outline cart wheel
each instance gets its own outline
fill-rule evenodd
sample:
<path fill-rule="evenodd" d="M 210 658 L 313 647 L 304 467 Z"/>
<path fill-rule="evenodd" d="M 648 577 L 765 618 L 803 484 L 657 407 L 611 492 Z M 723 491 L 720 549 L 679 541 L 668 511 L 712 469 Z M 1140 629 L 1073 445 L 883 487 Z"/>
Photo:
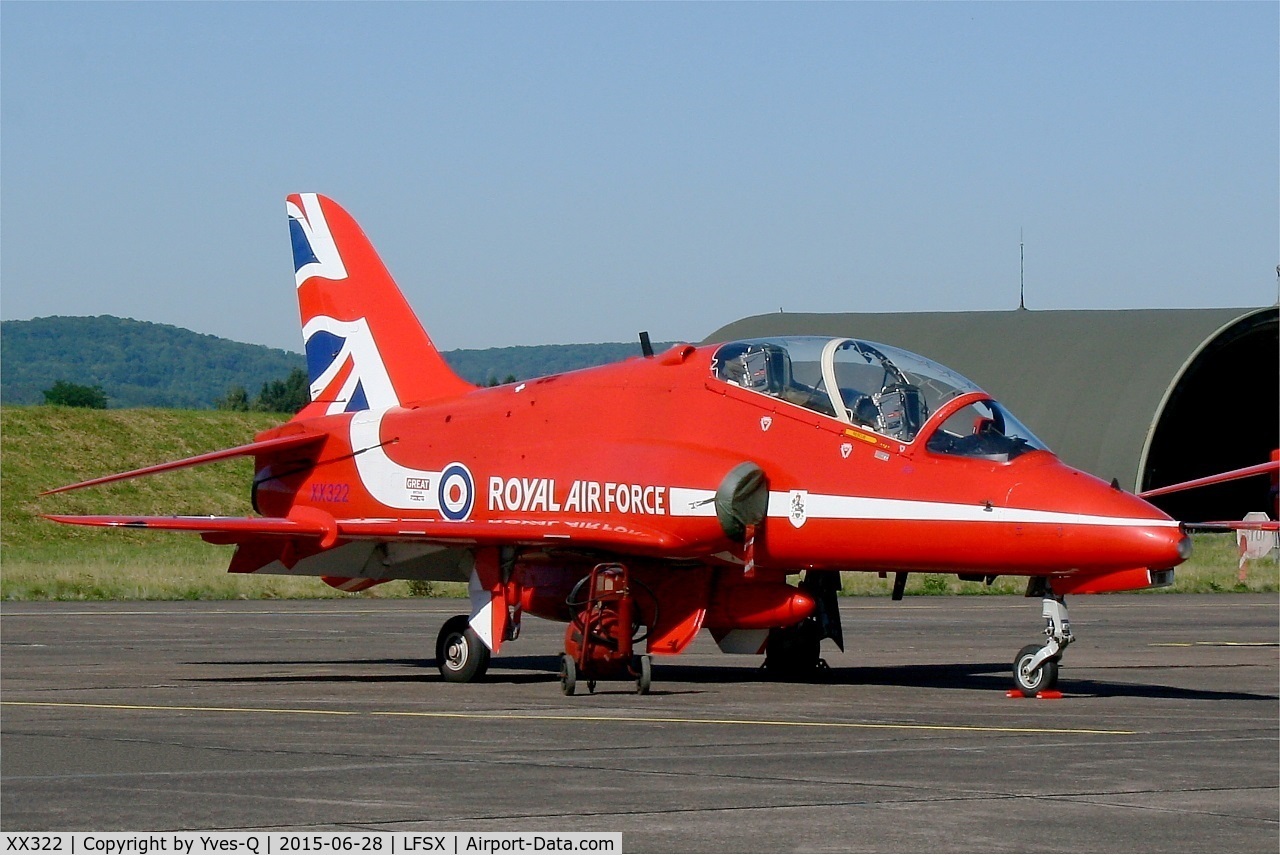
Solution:
<path fill-rule="evenodd" d="M 651 656 L 647 655 L 639 655 L 639 666 L 637 680 L 637 690 L 638 694 L 645 695 L 649 693 L 651 684 L 652 672 Z"/>
<path fill-rule="evenodd" d="M 574 660 L 567 653 L 562 655 L 560 675 L 561 688 L 564 695 L 571 696 L 575 693 L 577 674 L 577 669 Z"/>

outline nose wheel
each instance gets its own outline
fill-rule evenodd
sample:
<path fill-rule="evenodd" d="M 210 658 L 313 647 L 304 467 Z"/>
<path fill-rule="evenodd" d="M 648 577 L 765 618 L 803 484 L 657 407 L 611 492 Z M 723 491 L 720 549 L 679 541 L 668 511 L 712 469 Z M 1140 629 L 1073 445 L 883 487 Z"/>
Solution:
<path fill-rule="evenodd" d="M 1065 649 L 1075 639 L 1071 632 L 1064 596 L 1054 594 L 1046 579 L 1041 613 L 1046 621 L 1045 634 L 1047 638 L 1046 643 L 1027 645 L 1020 650 L 1014 660 L 1012 669 L 1015 689 L 1026 697 L 1035 697 L 1038 693 L 1055 689 L 1058 681 L 1059 664 Z"/>
<path fill-rule="evenodd" d="M 1058 677 L 1058 661 L 1053 659 L 1043 660 L 1037 666 L 1033 664 L 1044 645 L 1032 644 L 1022 648 L 1013 662 L 1013 673 L 1015 686 L 1025 697 L 1034 697 L 1038 692 L 1056 688 Z"/>

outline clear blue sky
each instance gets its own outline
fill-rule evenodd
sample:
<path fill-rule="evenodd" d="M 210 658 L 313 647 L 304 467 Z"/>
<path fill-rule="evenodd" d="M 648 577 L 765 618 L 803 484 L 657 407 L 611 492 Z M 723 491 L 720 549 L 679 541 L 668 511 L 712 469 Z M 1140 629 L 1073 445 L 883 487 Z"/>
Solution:
<path fill-rule="evenodd" d="M 0 3 L 0 312 L 6 320 L 54 314 L 128 316 L 290 349 L 301 349 L 283 197 L 298 190 L 330 194 L 359 219 L 440 347 L 632 340 L 641 328 L 662 339 L 699 339 L 730 320 L 767 311 L 993 310 L 1017 306 L 1019 230 L 1024 234 L 1030 308 L 1255 306 L 1276 302 L 1280 231 L 1280 4 L 1256 3 L 641 4 Z"/>

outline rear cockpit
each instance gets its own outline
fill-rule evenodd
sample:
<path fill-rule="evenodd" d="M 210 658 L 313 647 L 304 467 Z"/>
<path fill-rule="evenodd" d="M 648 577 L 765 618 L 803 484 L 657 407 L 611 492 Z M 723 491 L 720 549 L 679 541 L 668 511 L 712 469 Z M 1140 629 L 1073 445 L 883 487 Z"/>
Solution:
<path fill-rule="evenodd" d="M 1046 447 L 1004 409 L 970 381 L 942 365 L 899 348 L 854 339 L 801 336 L 745 340 L 727 343 L 717 348 L 711 363 L 713 375 L 722 381 L 805 408 L 844 423 L 875 432 L 904 445 L 926 435 L 926 448 L 935 453 L 1007 461 L 1027 451 Z"/>

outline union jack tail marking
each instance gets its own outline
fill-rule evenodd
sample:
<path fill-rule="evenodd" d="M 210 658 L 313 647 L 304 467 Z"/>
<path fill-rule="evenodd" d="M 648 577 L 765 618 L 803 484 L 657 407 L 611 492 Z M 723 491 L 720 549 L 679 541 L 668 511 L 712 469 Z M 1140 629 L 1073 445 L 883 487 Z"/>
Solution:
<path fill-rule="evenodd" d="M 456 395 L 473 388 L 450 369 L 419 322 L 378 255 L 354 219 L 335 202 L 317 194 L 293 194 L 286 201 L 312 403 L 301 412 L 302 417 L 370 409 L 377 410 Z"/>

